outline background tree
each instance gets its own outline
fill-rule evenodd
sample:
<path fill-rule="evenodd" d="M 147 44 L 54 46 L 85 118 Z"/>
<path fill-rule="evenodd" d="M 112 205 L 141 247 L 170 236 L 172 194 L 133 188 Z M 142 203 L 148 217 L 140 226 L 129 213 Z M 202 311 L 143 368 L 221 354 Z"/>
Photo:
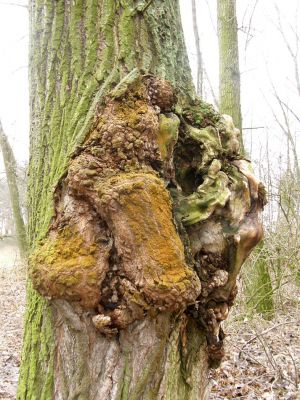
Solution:
<path fill-rule="evenodd" d="M 20 203 L 20 199 L 17 180 L 17 166 L 15 158 L 12 149 L 4 132 L 0 121 L 0 145 L 3 157 L 5 169 L 11 204 L 16 231 L 17 237 L 18 246 L 20 251 L 21 257 L 25 256 L 27 247 L 27 243 L 25 227 Z"/>
<path fill-rule="evenodd" d="M 236 14 L 236 0 L 218 0 L 217 5 L 217 9 L 219 52 L 219 109 L 221 113 L 231 115 L 235 124 L 242 134 L 242 120 L 240 94 L 240 79 L 239 60 L 238 37 L 238 30 Z"/>
<path fill-rule="evenodd" d="M 197 21 L 197 15 L 196 0 L 192 0 L 192 9 L 193 23 L 194 37 L 196 50 L 197 62 L 197 76 L 196 91 L 197 95 L 201 98 L 203 98 L 203 62 L 200 44 L 200 38 Z"/>
<path fill-rule="evenodd" d="M 14 233 L 14 225 L 12 211 L 11 207 L 10 200 L 9 192 L 5 175 L 5 173 L 4 172 L 4 177 L 1 178 L 0 185 L 1 196 L 0 203 L 0 233 L 1 237 L 6 236 L 12 236 Z"/>
<path fill-rule="evenodd" d="M 223 119 L 208 105 L 195 98 L 183 39 L 178 1 L 148 2 L 100 0 L 73 3 L 40 1 L 30 3 L 31 33 L 30 66 L 31 117 L 29 183 L 29 236 L 31 251 L 30 261 L 32 281 L 28 286 L 26 320 L 18 399 L 150 399 L 199 400 L 207 397 L 207 367 L 218 363 L 222 357 L 223 333 L 219 325 L 226 317 L 236 293 L 235 279 L 246 256 L 261 237 L 261 227 L 257 217 L 264 201 L 263 188 L 250 172 L 248 162 L 240 157 L 236 130 L 230 118 Z"/>

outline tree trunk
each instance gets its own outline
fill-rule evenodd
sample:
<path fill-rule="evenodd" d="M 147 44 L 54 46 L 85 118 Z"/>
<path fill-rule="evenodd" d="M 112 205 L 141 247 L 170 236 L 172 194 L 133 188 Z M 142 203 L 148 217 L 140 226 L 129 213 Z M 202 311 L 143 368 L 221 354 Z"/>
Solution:
<path fill-rule="evenodd" d="M 235 279 L 242 262 L 262 234 L 257 217 L 262 201 L 262 190 L 248 168 L 248 162 L 239 159 L 236 131 L 229 120 L 223 120 L 210 106 L 195 99 L 182 33 L 178 2 L 173 0 L 150 2 L 100 0 L 96 1 L 44 1 L 30 3 L 31 29 L 30 70 L 31 100 L 31 133 L 29 187 L 29 229 L 31 250 L 30 263 L 31 281 L 28 286 L 26 323 L 17 399 L 72 399 L 141 400 L 146 399 L 199 400 L 207 398 L 207 368 L 219 359 L 222 352 L 222 333 L 220 323 L 226 316 L 235 294 Z M 222 172 L 221 158 L 227 172 Z"/>
<path fill-rule="evenodd" d="M 10 200 L 12 209 L 17 238 L 18 245 L 21 257 L 24 258 L 27 250 L 27 245 L 26 232 L 23 218 L 20 203 L 19 193 L 18 189 L 17 180 L 17 167 L 15 158 L 12 149 L 4 132 L 0 121 L 0 147 L 2 152 L 4 163 L 8 187 L 9 188 Z"/>
<path fill-rule="evenodd" d="M 242 121 L 240 97 L 240 81 L 239 60 L 237 20 L 236 15 L 236 0 L 218 0 L 217 6 L 218 20 L 219 57 L 219 109 L 222 114 L 226 114 L 232 116 L 234 124 L 240 131 L 242 134 Z"/>

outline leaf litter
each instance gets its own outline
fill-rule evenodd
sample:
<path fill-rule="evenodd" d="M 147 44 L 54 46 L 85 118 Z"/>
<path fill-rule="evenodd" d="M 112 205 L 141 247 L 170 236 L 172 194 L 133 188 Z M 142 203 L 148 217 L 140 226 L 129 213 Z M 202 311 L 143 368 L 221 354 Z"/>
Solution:
<path fill-rule="evenodd" d="M 210 378 L 211 392 L 209 400 L 232 400 L 236 399 L 259 400 L 300 400 L 300 315 L 298 307 L 294 302 L 287 302 L 283 307 L 283 311 L 278 311 L 275 318 L 268 321 L 256 315 L 251 318 L 244 317 L 239 305 L 235 308 L 225 327 L 227 335 L 226 342 L 226 355 L 220 369 L 210 371 Z M 16 261 L 12 267 L 5 268 L 0 264 L 0 382 L 0 400 L 8 400 L 15 399 L 16 395 L 23 331 L 23 319 L 25 308 L 25 289 L 26 279 L 24 268 Z"/>

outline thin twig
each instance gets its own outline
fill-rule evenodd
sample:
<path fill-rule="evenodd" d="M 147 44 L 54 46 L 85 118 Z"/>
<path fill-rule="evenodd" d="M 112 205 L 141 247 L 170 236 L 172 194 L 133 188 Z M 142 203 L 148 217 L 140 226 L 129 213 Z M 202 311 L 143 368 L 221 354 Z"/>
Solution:
<path fill-rule="evenodd" d="M 255 11 L 256 8 L 259 0 L 256 0 L 256 1 L 253 8 L 251 15 L 250 14 L 248 29 L 246 38 L 245 47 L 245 53 L 246 51 L 250 41 L 253 37 L 254 36 L 250 34 L 251 29 L 252 21 Z"/>
<path fill-rule="evenodd" d="M 16 3 L 4 2 L 0 2 L 0 5 L 4 5 L 15 6 L 24 8 L 28 9 L 28 5 Z"/>
<path fill-rule="evenodd" d="M 192 9 L 193 27 L 194 37 L 196 50 L 197 64 L 197 94 L 201 99 L 203 96 L 203 63 L 201 50 L 200 45 L 200 39 L 197 21 L 196 2 L 196 0 L 192 0 Z"/>
<path fill-rule="evenodd" d="M 243 130 L 253 130 L 260 129 L 264 129 L 267 127 L 263 126 L 260 126 L 256 127 L 248 127 L 244 128 L 243 126 Z"/>
<path fill-rule="evenodd" d="M 292 360 L 294 368 L 295 382 L 294 384 L 296 389 L 298 389 L 299 384 L 298 383 L 298 369 L 294 358 L 290 350 L 288 348 L 288 353 L 289 355 Z"/>
<path fill-rule="evenodd" d="M 275 325 L 272 327 L 267 329 L 260 333 L 259 333 L 249 340 L 243 345 L 241 350 L 239 354 L 239 359 L 243 351 L 244 347 L 251 343 L 257 339 L 261 336 L 266 335 L 264 334 L 268 333 L 273 330 L 276 329 L 281 326 L 286 325 L 296 324 L 300 323 L 300 320 L 296 320 L 296 321 L 285 322 Z"/>

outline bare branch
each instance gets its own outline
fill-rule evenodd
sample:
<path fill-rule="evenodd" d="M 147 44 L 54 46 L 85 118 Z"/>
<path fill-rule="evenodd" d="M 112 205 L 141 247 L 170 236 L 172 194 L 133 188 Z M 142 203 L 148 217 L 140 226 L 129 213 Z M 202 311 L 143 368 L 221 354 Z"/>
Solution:
<path fill-rule="evenodd" d="M 260 129 L 264 129 L 267 127 L 263 126 L 260 126 L 256 127 L 246 127 L 244 128 L 243 126 L 243 130 L 253 130 Z"/>
<path fill-rule="evenodd" d="M 213 99 L 214 103 L 217 108 L 219 108 L 219 104 L 218 99 L 213 88 L 212 84 L 206 69 L 204 65 L 203 66 L 203 70 L 204 74 L 209 86 Z"/>
<path fill-rule="evenodd" d="M 210 4 L 208 0 L 205 0 L 206 4 L 208 8 L 211 24 L 211 26 L 212 26 L 214 30 L 216 35 L 218 34 L 217 32 L 217 28 L 213 17 L 211 11 Z"/>
<path fill-rule="evenodd" d="M 287 103 L 280 99 L 279 101 L 283 104 L 281 105 L 284 105 L 289 112 L 291 112 L 291 113 L 295 118 L 298 122 L 300 122 L 300 118 L 299 117 L 291 108 Z"/>
<path fill-rule="evenodd" d="M 295 325 L 300 323 L 300 320 L 298 320 L 294 321 L 284 322 L 273 326 L 257 334 L 245 343 L 242 348 L 239 354 L 239 359 L 241 355 L 241 354 L 246 346 L 254 341 L 260 337 L 266 334 L 275 329 L 279 328 L 280 326 L 287 325 L 295 324 Z"/>
<path fill-rule="evenodd" d="M 245 53 L 246 51 L 251 39 L 253 38 L 253 35 L 250 34 L 252 22 L 255 11 L 259 0 L 256 0 L 249 19 L 248 29 L 246 38 L 245 47 Z"/>
<path fill-rule="evenodd" d="M 284 42 L 293 62 L 294 66 L 294 71 L 297 91 L 300 97 L 300 80 L 299 63 L 298 56 L 299 40 L 299 36 L 296 29 L 290 25 L 290 28 L 294 34 L 295 36 L 296 42 L 295 44 L 296 48 L 294 51 L 292 48 L 289 41 L 286 36 L 283 29 L 280 14 L 280 12 L 277 5 L 275 5 L 275 6 L 277 13 L 277 17 L 278 23 L 277 28 Z"/>
<path fill-rule="evenodd" d="M 15 6 L 23 8 L 28 9 L 28 5 L 24 4 L 17 3 L 7 2 L 0 2 L 0 6 L 1 5 Z"/>

